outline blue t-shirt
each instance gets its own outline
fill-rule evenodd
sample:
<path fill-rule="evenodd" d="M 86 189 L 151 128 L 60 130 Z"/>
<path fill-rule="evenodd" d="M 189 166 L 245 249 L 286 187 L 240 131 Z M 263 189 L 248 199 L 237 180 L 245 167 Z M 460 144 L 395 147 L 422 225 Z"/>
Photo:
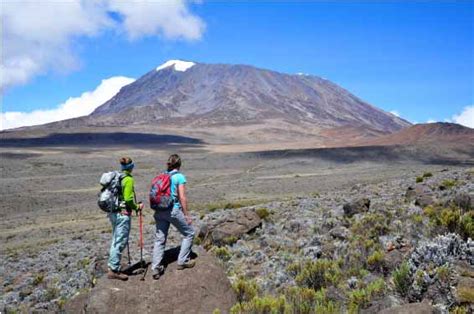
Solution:
<path fill-rule="evenodd" d="M 183 174 L 178 172 L 177 170 L 172 170 L 174 171 L 168 172 L 171 176 L 172 174 L 171 181 L 171 194 L 173 198 L 174 205 L 173 208 L 177 208 L 182 209 L 181 205 L 179 201 L 178 192 L 178 186 L 181 185 L 186 184 L 186 178 Z"/>

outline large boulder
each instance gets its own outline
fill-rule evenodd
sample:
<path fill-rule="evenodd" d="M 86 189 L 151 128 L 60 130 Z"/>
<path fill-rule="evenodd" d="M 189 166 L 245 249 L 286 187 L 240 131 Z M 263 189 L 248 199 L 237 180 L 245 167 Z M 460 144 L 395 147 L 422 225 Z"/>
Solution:
<path fill-rule="evenodd" d="M 210 243 L 214 245 L 222 245 L 234 242 L 245 234 L 251 233 L 261 226 L 262 220 L 253 209 L 239 209 L 241 210 L 229 211 L 224 212 L 223 215 L 218 218 L 205 220 L 204 221 L 200 228 L 199 236 L 203 241 L 205 243 Z"/>
<path fill-rule="evenodd" d="M 370 205 L 370 199 L 366 198 L 361 198 L 345 204 L 343 206 L 344 215 L 350 217 L 354 215 L 359 213 L 363 213 L 369 211 Z"/>
<path fill-rule="evenodd" d="M 217 260 L 200 247 L 196 249 L 197 256 L 196 265 L 193 269 L 177 270 L 175 262 L 170 263 L 166 269 L 165 274 L 158 280 L 153 280 L 149 270 L 144 281 L 139 280 L 142 275 L 130 276 L 128 281 L 109 280 L 105 276 L 99 279 L 96 286 L 88 293 L 78 295 L 67 304 L 65 309 L 67 313 L 212 313 L 216 308 L 224 313 L 229 312 L 230 308 L 236 301 L 236 297 L 225 273 Z"/>
<path fill-rule="evenodd" d="M 416 206 L 425 207 L 434 204 L 436 200 L 433 190 L 427 185 L 423 184 L 419 184 L 414 187 L 410 186 L 407 190 L 405 196 L 406 200 L 410 202 L 414 201 Z"/>
<path fill-rule="evenodd" d="M 381 314 L 428 314 L 436 313 L 440 312 L 438 311 L 431 305 L 425 302 L 421 302 L 423 303 L 411 303 L 386 309 L 379 312 Z"/>

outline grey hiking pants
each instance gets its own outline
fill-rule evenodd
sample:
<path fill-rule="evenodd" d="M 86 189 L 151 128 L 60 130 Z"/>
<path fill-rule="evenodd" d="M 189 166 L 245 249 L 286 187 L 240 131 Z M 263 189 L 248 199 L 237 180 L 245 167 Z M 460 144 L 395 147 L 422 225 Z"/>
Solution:
<path fill-rule="evenodd" d="M 180 208 L 175 207 L 170 211 L 155 211 L 154 215 L 156 226 L 152 265 L 152 270 L 157 269 L 162 261 L 164 255 L 166 242 L 170 225 L 171 224 L 177 228 L 177 229 L 184 237 L 181 244 L 178 260 L 178 265 L 183 264 L 189 259 L 189 257 L 195 234 L 194 228 L 186 222 L 184 214 Z"/>

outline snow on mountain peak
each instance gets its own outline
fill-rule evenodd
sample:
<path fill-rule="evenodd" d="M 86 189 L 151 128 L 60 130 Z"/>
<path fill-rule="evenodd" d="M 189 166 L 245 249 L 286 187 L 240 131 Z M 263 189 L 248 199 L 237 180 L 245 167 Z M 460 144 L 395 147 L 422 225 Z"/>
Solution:
<path fill-rule="evenodd" d="M 179 71 L 184 72 L 196 64 L 193 62 L 184 61 L 180 60 L 169 60 L 156 68 L 156 71 L 159 71 L 165 68 L 167 68 L 173 66 L 175 71 Z"/>

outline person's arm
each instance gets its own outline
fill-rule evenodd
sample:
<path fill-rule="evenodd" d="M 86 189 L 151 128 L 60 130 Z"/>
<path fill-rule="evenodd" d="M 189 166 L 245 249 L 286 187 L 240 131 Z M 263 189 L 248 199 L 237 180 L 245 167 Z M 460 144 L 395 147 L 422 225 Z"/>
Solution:
<path fill-rule="evenodd" d="M 179 185 L 178 186 L 178 193 L 179 201 L 181 205 L 183 212 L 183 213 L 185 216 L 187 223 L 190 224 L 192 223 L 192 220 L 189 214 L 187 204 L 187 200 L 185 188 L 185 184 L 181 184 Z"/>

